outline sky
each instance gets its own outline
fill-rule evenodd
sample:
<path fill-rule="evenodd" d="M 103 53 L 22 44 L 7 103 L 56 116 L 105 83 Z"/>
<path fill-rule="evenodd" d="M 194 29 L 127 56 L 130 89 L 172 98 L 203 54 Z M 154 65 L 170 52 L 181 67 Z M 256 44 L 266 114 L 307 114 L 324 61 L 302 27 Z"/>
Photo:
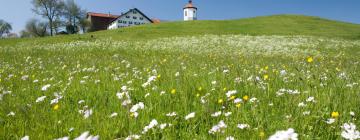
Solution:
<path fill-rule="evenodd" d="M 235 19 L 280 14 L 297 14 L 313 16 L 317 16 L 330 19 L 360 24 L 360 0 L 193 0 L 194 5 L 198 8 L 198 20 L 212 20 Z M 183 7 L 189 0 L 75 0 L 78 5 L 90 12 L 95 12 L 116 14 L 120 14 L 132 8 L 137 8 L 150 18 L 157 18 L 163 20 L 175 21 L 183 19 Z M 26 21 L 32 18 L 42 19 L 42 17 L 35 15 L 32 10 L 31 0 L 0 0 L 0 18 L 12 24 L 13 28 L 13 32 L 19 32 L 24 28 Z"/>

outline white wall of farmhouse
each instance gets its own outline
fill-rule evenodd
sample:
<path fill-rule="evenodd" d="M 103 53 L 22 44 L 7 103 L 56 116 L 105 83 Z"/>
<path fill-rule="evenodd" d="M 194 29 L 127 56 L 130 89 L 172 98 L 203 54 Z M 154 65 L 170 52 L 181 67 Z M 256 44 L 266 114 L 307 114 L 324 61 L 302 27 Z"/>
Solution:
<path fill-rule="evenodd" d="M 139 25 L 152 23 L 151 21 L 141 14 L 138 10 L 132 9 L 130 11 L 122 15 L 117 19 L 109 25 L 108 29 L 115 29 L 125 27 Z"/>

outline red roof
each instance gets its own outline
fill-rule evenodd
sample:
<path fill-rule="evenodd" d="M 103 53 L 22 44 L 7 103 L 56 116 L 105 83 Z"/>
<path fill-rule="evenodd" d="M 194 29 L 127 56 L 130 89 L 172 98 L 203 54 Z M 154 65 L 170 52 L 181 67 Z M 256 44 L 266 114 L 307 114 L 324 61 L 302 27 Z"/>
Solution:
<path fill-rule="evenodd" d="M 86 14 L 89 16 L 101 17 L 110 18 L 117 18 L 120 16 L 116 15 L 112 15 L 110 14 L 98 13 L 90 12 Z"/>
<path fill-rule="evenodd" d="M 184 10 L 186 8 L 193 8 L 198 9 L 192 4 L 192 0 L 189 0 L 189 2 L 186 6 L 185 4 Z"/>

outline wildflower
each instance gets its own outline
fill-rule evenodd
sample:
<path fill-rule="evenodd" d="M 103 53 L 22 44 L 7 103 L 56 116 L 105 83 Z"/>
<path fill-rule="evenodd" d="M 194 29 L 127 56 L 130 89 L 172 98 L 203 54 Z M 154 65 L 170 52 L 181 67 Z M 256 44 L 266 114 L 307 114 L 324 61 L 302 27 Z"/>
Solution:
<path fill-rule="evenodd" d="M 227 117 L 231 115 L 233 113 L 231 112 L 227 112 L 223 114 L 225 115 L 223 116 Z"/>
<path fill-rule="evenodd" d="M 246 101 L 250 98 L 248 97 L 250 96 L 246 95 L 244 97 L 243 95 L 243 100 Z"/>
<path fill-rule="evenodd" d="M 303 115 L 308 115 L 312 112 L 308 111 L 305 111 L 304 110 Z"/>
<path fill-rule="evenodd" d="M 264 136 L 265 138 L 265 132 L 261 131 L 259 134 L 259 137 L 263 138 Z"/>
<path fill-rule="evenodd" d="M 173 94 L 177 93 L 176 92 L 176 89 L 172 89 L 170 93 Z"/>
<path fill-rule="evenodd" d="M 208 132 L 211 134 L 216 134 L 214 133 L 220 132 L 224 133 L 224 129 L 228 127 L 227 126 L 222 119 L 218 124 L 213 126 Z"/>
<path fill-rule="evenodd" d="M 267 74 L 263 75 L 263 79 L 266 80 L 270 79 L 269 78 L 269 76 L 270 75 Z"/>
<path fill-rule="evenodd" d="M 45 100 L 46 96 L 40 96 L 42 97 L 38 97 L 36 100 L 36 103 L 41 102 Z"/>
<path fill-rule="evenodd" d="M 7 116 L 15 116 L 15 113 L 11 111 L 8 115 L 7 113 Z"/>
<path fill-rule="evenodd" d="M 218 102 L 220 104 L 224 103 L 223 102 L 223 99 L 219 99 Z"/>
<path fill-rule="evenodd" d="M 85 119 L 89 118 L 92 114 L 93 113 L 92 109 L 87 109 L 89 110 L 79 110 L 79 113 L 82 114 Z"/>
<path fill-rule="evenodd" d="M 305 107 L 307 105 L 303 102 L 302 102 L 298 104 L 298 107 Z"/>
<path fill-rule="evenodd" d="M 312 97 L 310 97 L 305 101 L 310 102 L 315 102 L 315 98 L 311 96 Z"/>
<path fill-rule="evenodd" d="M 298 139 L 298 135 L 299 134 L 295 133 L 294 129 L 290 128 L 287 130 L 285 130 L 277 131 L 274 135 L 270 136 L 269 140 L 296 140 Z"/>
<path fill-rule="evenodd" d="M 254 97 L 250 99 L 249 102 L 252 103 L 257 102 L 257 98 Z"/>
<path fill-rule="evenodd" d="M 185 115 L 185 120 L 188 120 L 195 117 L 195 112 L 193 112 L 191 113 L 186 116 Z"/>
<path fill-rule="evenodd" d="M 111 114 L 110 117 L 111 118 L 115 117 L 119 114 L 115 112 Z"/>
<path fill-rule="evenodd" d="M 125 140 L 135 140 L 140 139 L 141 136 L 139 135 L 131 135 L 127 137 L 126 136 Z"/>
<path fill-rule="evenodd" d="M 235 107 L 240 108 L 241 106 L 241 104 L 239 103 L 235 105 L 237 106 Z"/>
<path fill-rule="evenodd" d="M 238 98 L 237 97 L 234 101 L 235 105 L 237 103 L 241 103 L 242 101 L 242 99 Z"/>
<path fill-rule="evenodd" d="M 157 120 L 153 119 L 148 126 L 145 126 L 142 132 L 142 134 L 145 134 L 146 133 L 151 129 L 158 125 L 158 124 Z"/>
<path fill-rule="evenodd" d="M 134 105 L 130 110 L 130 112 L 135 112 L 139 109 L 144 109 L 144 105 L 143 102 L 139 102 L 139 103 Z"/>
<path fill-rule="evenodd" d="M 333 118 L 330 118 L 326 121 L 324 121 L 328 124 L 331 124 L 335 122 L 337 120 Z"/>
<path fill-rule="evenodd" d="M 73 140 L 98 140 L 99 139 L 99 135 L 95 136 L 89 135 L 89 131 L 85 131 L 87 132 L 84 132 L 78 137 Z"/>
<path fill-rule="evenodd" d="M 22 140 L 29 140 L 29 136 L 25 136 L 20 139 Z"/>
<path fill-rule="evenodd" d="M 216 112 L 210 115 L 213 117 L 217 117 L 221 115 L 222 113 L 223 112 L 220 111 Z"/>
<path fill-rule="evenodd" d="M 311 56 L 307 58 L 307 62 L 309 63 L 312 63 L 313 61 L 313 56 L 312 58 Z"/>
<path fill-rule="evenodd" d="M 60 106 L 58 105 L 60 104 L 56 104 L 53 108 L 54 110 L 58 110 Z"/>
<path fill-rule="evenodd" d="M 52 85 L 48 84 L 46 85 L 45 85 L 40 89 L 43 91 L 45 91 Z"/>
<path fill-rule="evenodd" d="M 348 124 L 349 123 L 344 123 L 346 124 L 342 124 L 344 125 L 340 127 L 343 129 L 341 135 L 344 138 L 349 140 L 353 140 L 360 139 L 360 132 L 356 130 L 356 125 L 352 123 Z"/>
<path fill-rule="evenodd" d="M 198 87 L 197 91 L 198 89 L 198 91 L 202 91 L 202 87 Z"/>
<path fill-rule="evenodd" d="M 166 116 L 168 117 L 172 117 L 177 115 L 176 112 L 170 112 L 172 113 L 167 113 Z"/>
<path fill-rule="evenodd" d="M 228 136 L 228 138 L 227 136 L 225 140 L 235 140 L 235 138 L 231 136 Z"/>
<path fill-rule="evenodd" d="M 230 90 L 232 91 L 228 91 L 226 94 L 226 95 L 228 98 L 232 96 L 232 95 L 237 93 L 237 91 L 235 90 Z"/>
<path fill-rule="evenodd" d="M 339 112 L 332 112 L 331 115 L 332 118 L 338 118 L 339 116 Z"/>
<path fill-rule="evenodd" d="M 67 136 L 65 137 L 54 139 L 57 140 L 69 140 L 69 137 Z"/>
<path fill-rule="evenodd" d="M 250 125 L 246 124 L 238 124 L 237 127 L 241 129 L 245 129 L 250 127 Z"/>
<path fill-rule="evenodd" d="M 350 114 L 350 116 L 355 117 L 355 113 L 351 111 Z"/>
<path fill-rule="evenodd" d="M 232 96 L 231 95 L 230 100 L 234 100 L 236 97 L 237 96 Z"/>

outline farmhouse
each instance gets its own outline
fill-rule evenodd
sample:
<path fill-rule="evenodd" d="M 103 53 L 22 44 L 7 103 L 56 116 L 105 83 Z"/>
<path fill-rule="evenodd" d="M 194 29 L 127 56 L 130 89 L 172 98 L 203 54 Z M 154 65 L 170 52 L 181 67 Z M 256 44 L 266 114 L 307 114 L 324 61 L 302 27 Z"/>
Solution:
<path fill-rule="evenodd" d="M 131 9 L 127 12 L 121 15 L 112 21 L 108 27 L 108 29 L 114 29 L 131 26 L 146 24 L 152 23 L 154 22 L 139 10 L 140 9 L 135 8 L 133 9 Z"/>
<path fill-rule="evenodd" d="M 118 15 L 111 15 L 110 13 L 108 14 L 98 13 L 90 12 L 88 13 L 87 14 L 87 18 L 89 22 L 90 20 L 91 26 L 90 28 L 92 32 L 93 31 L 106 30 L 111 22 L 119 17 Z"/>

